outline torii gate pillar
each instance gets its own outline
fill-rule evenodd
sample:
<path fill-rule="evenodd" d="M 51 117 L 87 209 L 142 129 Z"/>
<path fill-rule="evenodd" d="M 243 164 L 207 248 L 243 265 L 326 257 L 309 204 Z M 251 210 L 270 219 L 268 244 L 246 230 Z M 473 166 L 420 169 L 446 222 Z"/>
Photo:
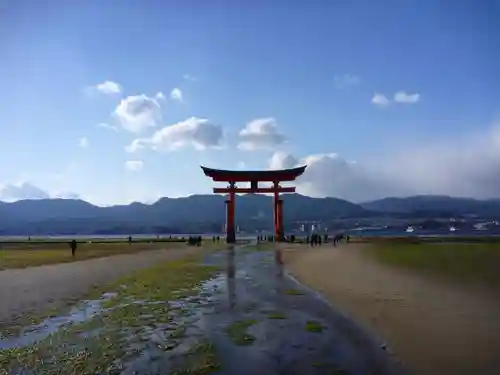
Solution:
<path fill-rule="evenodd" d="M 236 243 L 235 222 L 235 192 L 231 190 L 228 195 L 228 199 L 225 201 L 226 205 L 226 243 Z M 232 187 L 234 189 L 234 183 Z"/>

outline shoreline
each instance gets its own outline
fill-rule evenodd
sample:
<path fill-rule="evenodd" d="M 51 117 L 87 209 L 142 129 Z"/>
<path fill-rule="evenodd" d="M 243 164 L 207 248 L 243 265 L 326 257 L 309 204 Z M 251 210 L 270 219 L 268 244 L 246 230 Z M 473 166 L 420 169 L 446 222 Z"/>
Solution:
<path fill-rule="evenodd" d="M 204 238 L 210 238 L 214 236 L 225 238 L 225 233 L 198 232 L 196 233 L 141 233 L 103 234 L 96 233 L 84 234 L 34 234 L 14 235 L 4 234 L 0 235 L 0 242 L 19 241 L 23 242 L 28 240 L 31 236 L 32 241 L 41 240 L 66 240 L 70 239 L 91 240 L 95 239 L 112 240 L 126 239 L 130 236 L 136 239 L 146 240 L 159 238 L 160 239 L 177 238 L 201 235 Z M 450 232 L 446 231 L 416 231 L 412 233 L 408 233 L 404 231 L 398 231 L 354 230 L 347 229 L 327 233 L 330 237 L 338 233 L 344 233 L 348 234 L 353 238 L 366 239 L 416 238 L 475 238 L 479 237 L 488 238 L 500 238 L 500 232 L 492 230 L 477 230 Z M 267 236 L 273 236 L 274 232 L 270 230 L 266 232 L 252 233 L 240 233 L 236 238 L 242 240 L 255 240 L 258 235 Z M 307 233 L 290 231 L 287 235 L 293 235 L 299 238 L 307 237 Z"/>

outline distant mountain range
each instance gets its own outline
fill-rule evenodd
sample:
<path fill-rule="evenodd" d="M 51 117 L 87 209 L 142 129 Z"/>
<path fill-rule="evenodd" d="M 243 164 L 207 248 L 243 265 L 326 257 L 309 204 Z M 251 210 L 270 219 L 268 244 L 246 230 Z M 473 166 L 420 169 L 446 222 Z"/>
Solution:
<path fill-rule="evenodd" d="M 450 216 L 468 216 L 473 215 L 483 217 L 498 217 L 500 214 L 500 199 L 477 200 L 470 198 L 461 198 L 445 196 L 429 195 L 421 195 L 402 198 L 397 198 L 391 197 L 364 203 L 360 205 L 367 210 L 397 214 L 410 214 L 418 216 L 422 215 L 427 216 L 431 215 Z"/>
<path fill-rule="evenodd" d="M 23 200 L 10 203 L 0 202 L 0 235 L 100 234 L 178 233 L 191 233 L 220 232 L 225 221 L 225 197 L 218 195 L 195 195 L 184 198 L 163 198 L 150 205 L 139 203 L 106 207 L 95 206 L 85 201 L 72 199 L 51 199 Z M 500 217 L 500 200 L 479 200 L 441 196 L 418 196 L 403 198 L 389 198 L 358 204 L 335 198 L 313 198 L 296 194 L 283 195 L 284 202 L 285 224 L 287 228 L 297 228 L 301 221 L 320 221 L 332 227 L 341 220 L 361 218 L 375 218 L 387 216 L 408 218 L 417 217 L 452 217 L 473 215 L 487 219 Z M 272 197 L 249 194 L 237 197 L 236 210 L 237 225 L 246 230 L 270 230 L 272 226 Z"/>

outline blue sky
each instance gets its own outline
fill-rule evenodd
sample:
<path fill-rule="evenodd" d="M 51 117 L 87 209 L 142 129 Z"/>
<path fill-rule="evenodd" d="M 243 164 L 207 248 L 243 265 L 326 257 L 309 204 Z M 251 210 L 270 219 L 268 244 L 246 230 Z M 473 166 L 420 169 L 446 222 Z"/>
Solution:
<path fill-rule="evenodd" d="M 107 204 L 154 200 L 158 197 L 211 192 L 212 183 L 200 171 L 200 164 L 230 169 L 284 167 L 307 162 L 311 168 L 298 183 L 301 193 L 317 196 L 331 195 L 357 201 L 390 195 L 445 194 L 490 197 L 500 192 L 500 178 L 493 177 L 500 165 L 500 23 L 500 2 L 496 0 L 314 1 L 194 1 L 0 0 L 0 104 L 0 185 L 4 186 L 0 199 L 13 199 L 5 194 L 34 197 L 39 189 L 51 196 L 75 194 L 96 203 Z"/>

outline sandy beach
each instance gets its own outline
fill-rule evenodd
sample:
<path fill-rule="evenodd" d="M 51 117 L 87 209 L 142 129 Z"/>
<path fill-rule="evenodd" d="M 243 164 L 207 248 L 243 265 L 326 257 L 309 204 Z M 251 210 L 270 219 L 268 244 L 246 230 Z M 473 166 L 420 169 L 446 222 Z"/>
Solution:
<path fill-rule="evenodd" d="M 382 265 L 361 255 L 362 244 L 348 244 L 336 248 L 331 245 L 313 249 L 306 246 L 285 246 L 285 262 L 287 270 L 299 280 L 319 292 L 337 308 L 370 331 L 382 341 L 387 343 L 388 347 L 405 366 L 411 374 L 452 374 L 456 375 L 477 374 L 500 374 L 500 303 L 499 298 L 484 287 L 459 285 L 450 282 L 433 279 L 411 272 Z"/>

